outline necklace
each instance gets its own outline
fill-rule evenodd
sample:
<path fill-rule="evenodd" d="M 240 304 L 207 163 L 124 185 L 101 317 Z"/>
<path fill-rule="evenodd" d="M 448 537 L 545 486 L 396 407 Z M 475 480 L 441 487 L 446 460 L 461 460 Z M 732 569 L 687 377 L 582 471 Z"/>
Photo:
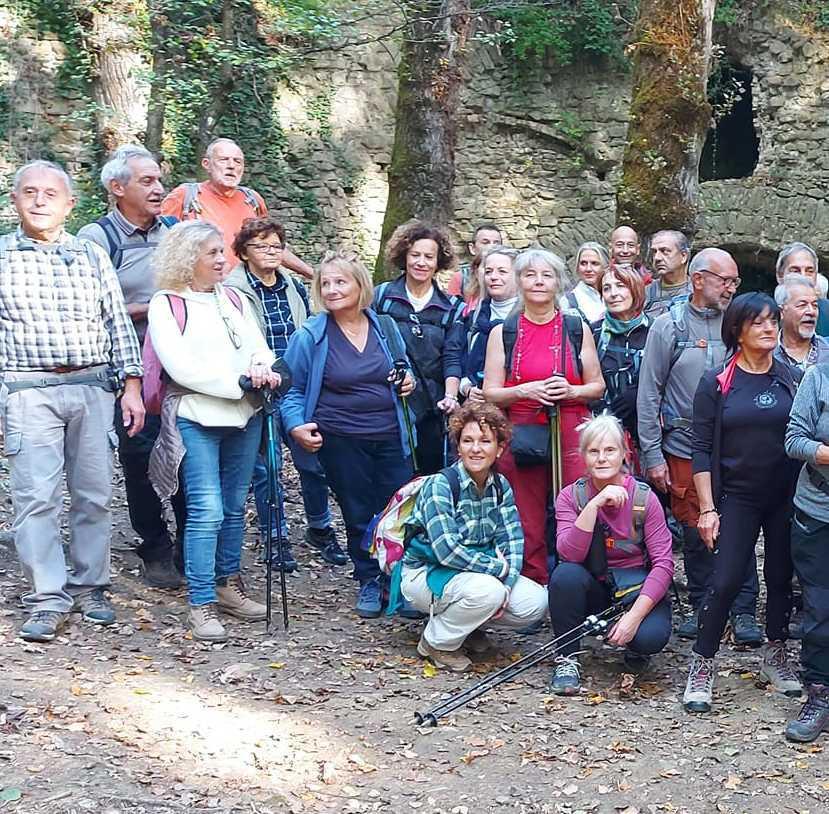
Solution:
<path fill-rule="evenodd" d="M 527 337 L 526 323 L 537 326 L 545 323 L 535 323 L 527 319 L 523 313 L 519 319 L 518 330 L 511 373 L 516 383 L 520 383 L 524 380 L 520 369 L 526 343 L 533 344 L 532 337 Z M 560 369 L 562 365 L 561 354 L 561 333 L 563 326 L 562 321 L 554 318 L 550 333 L 550 343 L 547 348 L 554 363 L 551 367 L 551 371 Z"/>

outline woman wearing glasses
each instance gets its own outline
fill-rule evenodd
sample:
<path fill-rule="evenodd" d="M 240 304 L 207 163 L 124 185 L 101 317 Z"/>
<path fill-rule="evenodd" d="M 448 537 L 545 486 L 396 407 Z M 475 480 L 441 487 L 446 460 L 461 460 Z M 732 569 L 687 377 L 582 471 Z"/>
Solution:
<path fill-rule="evenodd" d="M 282 266 L 285 243 L 285 229 L 273 216 L 245 220 L 233 243 L 233 251 L 240 260 L 225 282 L 245 295 L 256 315 L 268 345 L 279 359 L 284 356 L 290 337 L 302 327 L 310 312 L 306 290 Z M 306 453 L 280 426 L 276 430 L 290 449 L 292 459 L 300 477 L 301 491 L 307 523 L 305 536 L 308 544 L 319 551 L 323 560 L 343 566 L 348 560 L 335 538 L 329 506 L 329 490 L 317 456 Z M 261 540 L 266 538 L 268 517 L 268 483 L 264 455 L 258 455 L 254 471 L 253 483 Z M 278 515 L 283 537 L 282 561 L 277 551 L 273 552 L 274 564 L 289 573 L 298 567 L 288 541 L 288 528 L 284 511 L 284 496 L 281 481 L 278 485 Z M 277 462 L 281 469 L 281 444 L 277 451 Z"/>
<path fill-rule="evenodd" d="M 465 340 L 465 328 L 461 318 L 464 303 L 460 298 L 447 296 L 436 284 L 435 277 L 438 272 L 450 269 L 455 263 L 455 254 L 449 237 L 444 230 L 414 220 L 397 227 L 387 244 L 385 254 L 388 267 L 401 273 L 397 278 L 378 287 L 375 293 L 373 307 L 378 314 L 389 314 L 396 322 L 405 342 L 407 353 L 416 377 L 417 387 L 409 403 L 416 416 L 417 429 L 416 466 L 421 474 L 434 473 L 443 467 L 445 416 L 457 408 L 459 383 L 463 374 L 462 359 Z"/>
<path fill-rule="evenodd" d="M 162 428 L 151 457 L 150 477 L 162 500 L 174 492 L 181 477 L 187 511 L 183 545 L 190 611 L 188 620 L 195 640 L 226 641 L 227 631 L 216 616 L 216 608 L 246 621 L 265 619 L 265 606 L 247 597 L 240 575 L 245 502 L 262 433 L 258 397 L 241 390 L 239 376 L 248 376 L 255 388 L 278 386 L 281 378 L 270 370 L 274 356 L 264 340 L 253 310 L 237 292 L 222 285 L 226 265 L 222 235 L 215 226 L 197 220 L 176 224 L 161 241 L 154 257 L 159 290 L 151 300 L 148 316 L 150 341 L 170 381 L 162 409 Z"/>

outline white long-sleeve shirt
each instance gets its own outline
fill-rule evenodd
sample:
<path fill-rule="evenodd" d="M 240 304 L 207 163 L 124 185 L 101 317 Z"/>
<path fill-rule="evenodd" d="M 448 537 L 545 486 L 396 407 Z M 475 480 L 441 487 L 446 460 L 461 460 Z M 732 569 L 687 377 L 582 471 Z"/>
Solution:
<path fill-rule="evenodd" d="M 256 410 L 253 402 L 240 388 L 239 379 L 254 362 L 273 363 L 274 357 L 264 339 L 252 309 L 241 296 L 242 313 L 218 284 L 213 292 L 195 292 L 188 288 L 181 291 L 160 290 L 151 298 L 148 315 L 149 332 L 156 354 L 169 377 L 182 387 L 197 392 L 181 397 L 178 415 L 206 426 L 244 427 Z M 167 295 L 177 295 L 184 299 L 186 307 L 186 320 L 183 333 L 179 328 Z"/>

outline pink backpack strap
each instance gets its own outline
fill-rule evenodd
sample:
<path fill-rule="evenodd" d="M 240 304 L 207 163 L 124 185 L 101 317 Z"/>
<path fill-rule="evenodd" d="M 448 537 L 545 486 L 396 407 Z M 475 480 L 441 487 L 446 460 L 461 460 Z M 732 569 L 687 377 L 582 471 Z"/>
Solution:
<path fill-rule="evenodd" d="M 225 286 L 223 289 L 237 310 L 242 314 L 244 313 L 241 298 L 238 290 L 230 286 Z"/>
<path fill-rule="evenodd" d="M 183 335 L 186 326 L 187 318 L 187 309 L 185 300 L 180 296 L 172 294 L 168 294 L 167 296 L 170 307 L 180 331 Z"/>

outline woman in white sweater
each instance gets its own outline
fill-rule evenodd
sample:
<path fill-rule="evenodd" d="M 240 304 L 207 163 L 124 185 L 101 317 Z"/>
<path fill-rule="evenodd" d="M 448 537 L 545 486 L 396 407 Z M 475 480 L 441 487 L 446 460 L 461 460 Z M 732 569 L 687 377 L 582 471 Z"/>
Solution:
<path fill-rule="evenodd" d="M 162 429 L 151 458 L 150 477 L 163 500 L 175 490 L 180 475 L 187 511 L 183 548 L 190 606 L 189 621 L 195 640 L 224 641 L 228 635 L 216 615 L 215 608 L 248 621 L 265 619 L 265 606 L 247 597 L 240 575 L 245 502 L 262 433 L 258 396 L 241 390 L 239 376 L 249 376 L 254 387 L 279 386 L 279 376 L 270 370 L 274 357 L 266 343 L 253 312 L 236 291 L 220 285 L 226 270 L 222 233 L 211 224 L 195 221 L 176 224 L 163 238 L 154 257 L 159 290 L 150 301 L 148 318 L 151 343 L 170 381 L 162 407 Z"/>

